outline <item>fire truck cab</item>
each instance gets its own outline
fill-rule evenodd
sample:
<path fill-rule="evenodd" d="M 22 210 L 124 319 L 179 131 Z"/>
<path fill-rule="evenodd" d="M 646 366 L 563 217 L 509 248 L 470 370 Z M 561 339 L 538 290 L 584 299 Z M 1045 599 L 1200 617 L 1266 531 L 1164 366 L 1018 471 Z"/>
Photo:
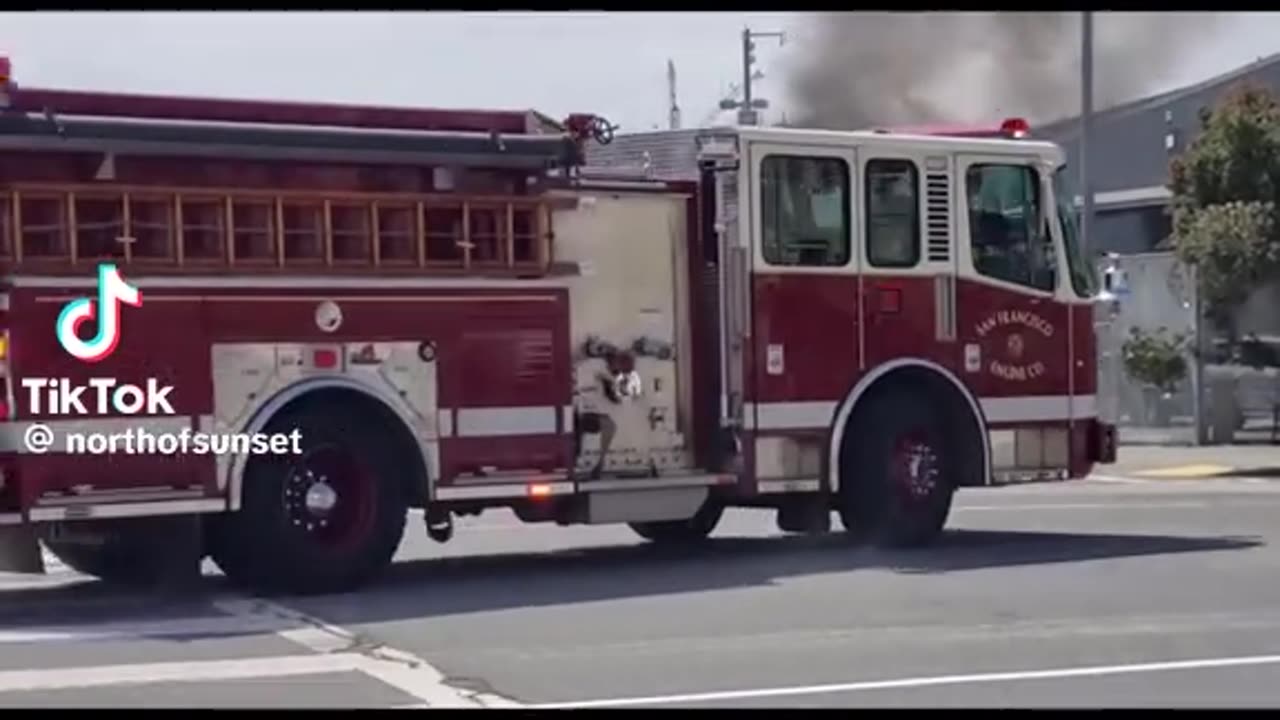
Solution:
<path fill-rule="evenodd" d="M 941 527 L 952 487 L 1083 478 L 1095 463 L 1114 461 L 1114 429 L 1097 419 L 1092 269 L 1083 255 L 1060 147 L 1027 139 L 1026 123 L 1011 119 L 998 129 L 839 133 L 772 128 L 745 128 L 708 134 L 702 146 L 704 178 L 716 197 L 721 286 L 722 422 L 733 434 L 760 492 L 828 494 L 848 527 L 872 528 L 893 542 L 918 543 L 934 536 Z"/>
<path fill-rule="evenodd" d="M 758 128 L 712 129 L 697 138 L 697 179 L 672 180 L 584 165 L 583 145 L 612 140 L 613 127 L 590 115 L 555 124 L 534 113 L 461 112 L 163 98 L 18 88 L 5 61 L 0 79 L 0 378 L 0 569 L 41 570 L 40 543 L 74 569 L 109 580 L 148 580 L 194 570 L 208 556 L 235 582 L 256 588 L 304 592 L 356 588 L 392 561 L 411 509 L 421 510 L 430 537 L 449 540 L 454 518 L 507 507 L 526 522 L 623 523 L 653 542 L 693 542 L 709 536 L 727 507 L 773 508 L 785 532 L 828 532 L 834 514 L 851 534 L 882 544 L 921 545 L 939 536 L 957 487 L 1078 478 L 1114 458 L 1114 429 L 1097 418 L 1092 271 L 1082 255 L 1060 149 L 1010 123 L 988 137 Z M 166 402 L 143 411 L 65 402 L 66 394 L 103 381 L 168 388 Z M 72 356 L 56 330 L 71 309 L 92 319 L 66 325 L 78 337 L 106 325 L 98 356 Z M 297 436 L 296 449 L 249 450 L 232 439 Z M 121 280 L 141 294 L 125 305 L 101 293 L 100 278 Z"/>

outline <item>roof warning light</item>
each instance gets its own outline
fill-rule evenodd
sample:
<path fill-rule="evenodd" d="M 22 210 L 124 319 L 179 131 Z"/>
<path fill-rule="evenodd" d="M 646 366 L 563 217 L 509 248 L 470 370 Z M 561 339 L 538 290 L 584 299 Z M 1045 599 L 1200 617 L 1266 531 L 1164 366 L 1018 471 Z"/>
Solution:
<path fill-rule="evenodd" d="M 10 104 L 10 98 L 12 86 L 11 82 L 12 74 L 10 59 L 4 55 L 0 55 L 0 108 L 7 108 Z"/>
<path fill-rule="evenodd" d="M 1004 121 L 1001 126 L 1001 132 L 1015 139 L 1023 139 L 1029 136 L 1030 130 L 1029 123 L 1024 118 L 1009 118 Z"/>

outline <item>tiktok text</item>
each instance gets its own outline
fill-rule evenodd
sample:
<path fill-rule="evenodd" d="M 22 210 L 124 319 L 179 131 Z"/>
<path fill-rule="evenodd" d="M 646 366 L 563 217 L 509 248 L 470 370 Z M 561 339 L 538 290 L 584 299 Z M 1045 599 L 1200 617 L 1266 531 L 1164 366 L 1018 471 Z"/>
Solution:
<path fill-rule="evenodd" d="M 122 384 L 115 378 L 92 378 L 84 385 L 76 385 L 66 378 L 23 378 L 20 385 L 27 391 L 27 410 L 34 414 L 61 415 L 174 415 L 175 411 L 167 398 L 174 388 L 170 385 L 162 385 L 154 378 L 147 379 L 145 387 L 128 383 Z"/>
<path fill-rule="evenodd" d="M 267 434 L 261 433 L 206 433 L 185 429 L 175 432 L 153 432 L 143 428 L 135 428 L 114 432 L 73 432 L 57 433 L 46 424 L 36 424 L 28 427 L 24 435 L 24 442 L 29 453 L 38 454 L 49 452 L 77 454 L 122 454 L 131 455 L 154 454 L 168 455 L 183 454 L 206 455 L 298 455 L 302 453 L 300 431 L 295 429 L 288 433 Z"/>

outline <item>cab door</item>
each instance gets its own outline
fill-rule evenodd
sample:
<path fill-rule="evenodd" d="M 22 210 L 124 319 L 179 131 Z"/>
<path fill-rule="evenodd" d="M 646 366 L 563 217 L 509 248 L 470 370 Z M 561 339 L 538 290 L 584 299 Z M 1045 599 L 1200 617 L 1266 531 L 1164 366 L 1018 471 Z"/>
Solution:
<path fill-rule="evenodd" d="M 1000 155 L 958 156 L 958 229 L 961 274 L 958 283 L 958 337 L 962 346 L 961 375 L 980 400 L 988 425 L 994 428 L 1037 427 L 1069 422 L 1071 409 L 1069 308 L 1064 300 L 1065 274 L 1052 226 L 1054 197 L 1047 179 L 1034 158 Z M 1026 452 L 1011 449 L 1016 467 L 1059 467 L 1059 439 L 1040 433 L 1041 441 L 1026 444 Z M 993 461 L 1000 455 L 1006 450 L 993 440 Z"/>
<path fill-rule="evenodd" d="M 836 403 L 848 392 L 859 372 L 859 291 L 855 209 L 857 165 L 853 147 L 752 142 L 750 152 L 752 181 L 751 236 L 752 240 L 750 373 L 757 435 L 773 433 L 814 433 L 823 438 L 833 418 Z"/>

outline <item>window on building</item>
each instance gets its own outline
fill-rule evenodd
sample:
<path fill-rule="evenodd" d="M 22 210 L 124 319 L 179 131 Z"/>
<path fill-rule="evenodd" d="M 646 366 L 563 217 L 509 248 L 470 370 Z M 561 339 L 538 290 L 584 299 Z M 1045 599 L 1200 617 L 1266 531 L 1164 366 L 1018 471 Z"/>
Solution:
<path fill-rule="evenodd" d="M 850 237 L 851 221 L 849 209 L 850 172 L 847 163 L 839 158 L 771 155 L 763 159 L 761 178 L 761 223 L 764 260 L 773 266 L 844 266 L 850 258 Z"/>
<path fill-rule="evenodd" d="M 966 173 L 970 239 L 974 266 L 979 273 L 988 277 L 1044 291 L 1056 289 L 1058 259 L 1042 206 L 1039 178 L 1034 168 L 1024 165 L 1000 164 L 981 164 L 971 166 Z"/>
<path fill-rule="evenodd" d="M 875 159 L 868 161 L 865 172 L 867 227 L 866 245 L 868 261 L 873 267 L 912 267 L 918 262 L 920 255 L 920 214 L 918 169 L 913 161 L 896 159 Z"/>

